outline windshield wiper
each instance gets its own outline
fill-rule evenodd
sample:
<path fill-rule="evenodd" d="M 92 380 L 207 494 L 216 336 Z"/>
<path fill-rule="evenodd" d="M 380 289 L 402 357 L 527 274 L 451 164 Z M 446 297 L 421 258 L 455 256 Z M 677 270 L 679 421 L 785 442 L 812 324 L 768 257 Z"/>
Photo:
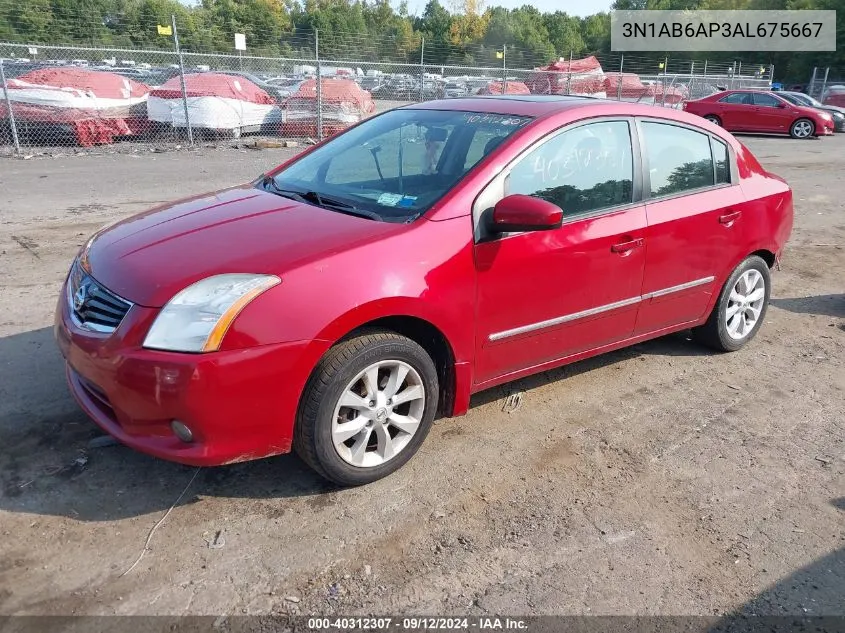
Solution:
<path fill-rule="evenodd" d="M 345 202 L 325 196 L 315 191 L 306 191 L 302 192 L 280 188 L 273 178 L 267 176 L 263 182 L 265 188 L 269 186 L 272 191 L 278 195 L 299 201 L 314 204 L 321 207 L 356 216 L 370 219 L 378 221 L 383 221 L 383 217 L 379 214 L 373 211 L 362 209 Z"/>

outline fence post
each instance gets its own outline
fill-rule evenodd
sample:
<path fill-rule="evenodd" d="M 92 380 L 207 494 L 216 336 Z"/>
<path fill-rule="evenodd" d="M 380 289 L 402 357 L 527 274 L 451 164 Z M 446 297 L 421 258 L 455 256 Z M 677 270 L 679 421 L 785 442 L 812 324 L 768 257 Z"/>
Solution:
<path fill-rule="evenodd" d="M 739 77 L 740 83 L 740 88 L 744 87 L 743 86 L 742 77 L 741 71 L 742 73 L 741 61 L 741 59 L 738 63 L 737 76 Z"/>
<path fill-rule="evenodd" d="M 425 101 L 425 76 L 424 53 L 425 39 L 421 38 L 420 65 L 420 85 L 419 98 L 420 102 Z"/>
<path fill-rule="evenodd" d="M 824 101 L 826 86 L 828 80 L 830 67 L 826 67 L 821 89 L 819 96 L 819 101 Z"/>
<path fill-rule="evenodd" d="M 818 68 L 814 66 L 812 75 L 808 89 L 808 95 L 812 97 L 814 96 L 815 85 L 816 81 L 817 73 Z"/>
<path fill-rule="evenodd" d="M 193 145 L 193 138 L 192 127 L 190 122 L 188 102 L 183 59 L 179 44 L 175 14 L 171 14 L 171 22 L 173 34 L 175 49 L 178 57 L 183 104 L 189 145 Z"/>
<path fill-rule="evenodd" d="M 774 74 L 774 64 L 770 64 L 769 71 L 769 80 L 770 88 L 773 84 Z"/>
<path fill-rule="evenodd" d="M 316 80 L 316 102 L 317 111 L 316 115 L 317 127 L 317 140 L 322 142 L 323 138 L 322 102 L 322 76 L 320 59 L 319 54 L 319 30 L 315 29 L 315 49 L 316 71 L 317 75 Z"/>
<path fill-rule="evenodd" d="M 617 89 L 617 101 L 621 101 L 622 97 L 623 72 L 624 60 L 624 54 L 621 54 L 620 61 L 619 73 Z"/>
<path fill-rule="evenodd" d="M 694 87 L 695 81 L 695 73 L 694 75 L 695 67 L 695 63 L 693 59 L 690 65 L 689 80 L 686 85 L 687 90 L 686 91 L 688 99 Z"/>
<path fill-rule="evenodd" d="M 662 91 L 661 106 L 665 108 L 666 100 L 666 79 L 668 72 L 668 57 L 664 57 L 664 62 L 662 82 Z"/>
<path fill-rule="evenodd" d="M 2 58 L 0 58 L 0 80 L 2 80 L 2 86 L 4 93 L 6 105 L 9 113 L 9 121 L 11 134 L 15 149 L 15 153 L 20 153 L 20 145 L 10 96 L 4 69 L 4 62 Z"/>
<path fill-rule="evenodd" d="M 502 56 L 502 94 L 505 95 L 507 94 L 507 82 L 506 59 L 506 51 L 507 45 L 503 43 Z"/>
<path fill-rule="evenodd" d="M 570 95 L 571 93 L 572 68 L 571 67 L 573 59 L 573 50 L 571 49 L 569 58 L 568 69 L 568 74 L 566 94 Z"/>

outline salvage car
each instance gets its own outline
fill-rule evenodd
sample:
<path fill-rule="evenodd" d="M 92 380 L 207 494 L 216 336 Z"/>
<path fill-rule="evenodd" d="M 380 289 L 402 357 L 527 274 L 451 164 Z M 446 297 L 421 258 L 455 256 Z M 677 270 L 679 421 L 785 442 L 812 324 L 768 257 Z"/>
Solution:
<path fill-rule="evenodd" d="M 63 286 L 56 311 L 55 334 L 66 363 L 67 381 L 79 405 L 100 427 L 126 445 L 161 458 L 198 466 L 227 464 L 295 451 L 322 476 L 343 486 L 369 483 L 397 470 L 417 452 L 436 417 L 465 414 L 471 394 L 568 363 L 685 329 L 716 350 L 735 351 L 751 341 L 764 323 L 771 290 L 770 272 L 781 256 L 793 224 L 793 194 L 786 182 L 765 170 L 746 147 L 720 127 L 684 112 L 629 103 L 564 96 L 519 95 L 454 99 L 417 104 L 371 117 L 245 184 L 155 208 L 98 231 L 82 247 Z"/>
<path fill-rule="evenodd" d="M 812 108 L 794 104 L 775 93 L 767 91 L 743 90 L 731 90 L 718 93 L 701 99 L 683 102 L 683 110 L 698 115 L 732 132 L 743 132 L 788 134 L 794 138 L 802 139 L 833 134 L 834 130 L 833 118 L 830 114 Z"/>

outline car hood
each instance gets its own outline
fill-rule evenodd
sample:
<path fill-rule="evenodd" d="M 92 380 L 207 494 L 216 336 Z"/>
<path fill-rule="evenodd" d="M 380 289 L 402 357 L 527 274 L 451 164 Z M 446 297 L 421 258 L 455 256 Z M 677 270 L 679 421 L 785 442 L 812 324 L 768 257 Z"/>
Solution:
<path fill-rule="evenodd" d="M 408 225 L 375 221 L 348 215 L 284 198 L 247 185 L 162 206 L 119 222 L 97 233 L 83 249 L 82 259 L 94 278 L 112 291 L 134 303 L 150 307 L 161 307 L 183 288 L 208 276 L 227 273 L 251 273 L 283 275 L 288 270 L 407 229 Z"/>
<path fill-rule="evenodd" d="M 836 112 L 845 115 L 845 108 L 832 105 L 825 104 L 819 108 L 825 111 L 830 112 Z"/>

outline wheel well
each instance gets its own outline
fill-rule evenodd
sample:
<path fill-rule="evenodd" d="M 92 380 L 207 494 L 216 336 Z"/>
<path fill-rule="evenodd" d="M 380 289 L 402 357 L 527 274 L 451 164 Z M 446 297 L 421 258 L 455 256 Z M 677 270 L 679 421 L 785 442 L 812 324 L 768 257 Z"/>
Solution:
<path fill-rule="evenodd" d="M 437 369 L 440 388 L 439 408 L 438 415 L 451 416 L 455 394 L 454 355 L 451 346 L 443 333 L 435 326 L 429 322 L 416 317 L 406 316 L 394 316 L 377 319 L 364 324 L 348 334 L 344 339 L 354 336 L 362 329 L 370 329 L 375 328 L 393 331 L 414 341 L 426 350 L 434 362 Z"/>
<path fill-rule="evenodd" d="M 775 254 L 770 251 L 763 249 L 751 253 L 751 255 L 756 255 L 763 259 L 767 264 L 770 269 L 774 267 L 776 262 Z"/>

